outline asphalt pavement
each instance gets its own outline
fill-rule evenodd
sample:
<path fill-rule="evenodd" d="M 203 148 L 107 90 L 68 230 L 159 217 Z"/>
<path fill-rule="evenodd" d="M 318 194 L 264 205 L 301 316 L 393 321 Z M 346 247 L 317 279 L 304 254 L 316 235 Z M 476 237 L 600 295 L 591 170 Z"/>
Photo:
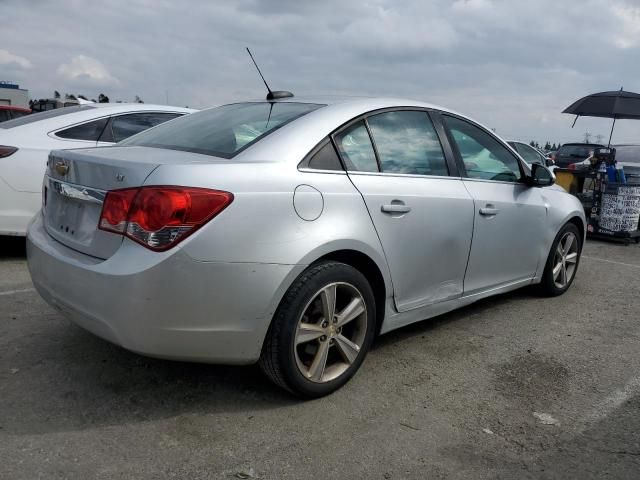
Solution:
<path fill-rule="evenodd" d="M 146 358 L 116 347 L 78 328 L 44 303 L 31 286 L 24 254 L 24 242 L 18 239 L 0 239 L 0 479 L 215 479 L 238 478 L 287 479 L 327 478 L 346 479 L 533 478 L 537 479 L 640 478 L 640 247 L 590 241 L 586 244 L 576 280 L 567 295 L 551 299 L 540 298 L 527 289 L 488 299 L 442 317 L 416 324 L 378 338 L 358 375 L 342 389 L 327 398 L 301 403 L 269 383 L 256 367 L 228 367 L 172 362 Z"/>

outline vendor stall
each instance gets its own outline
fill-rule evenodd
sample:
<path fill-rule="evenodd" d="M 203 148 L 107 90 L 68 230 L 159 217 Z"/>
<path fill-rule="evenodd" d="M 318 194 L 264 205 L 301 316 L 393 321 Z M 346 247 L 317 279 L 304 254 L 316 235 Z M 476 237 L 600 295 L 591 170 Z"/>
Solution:
<path fill-rule="evenodd" d="M 557 183 L 581 200 L 588 220 L 588 235 L 604 238 L 621 240 L 627 244 L 633 241 L 640 242 L 640 182 L 626 180 L 623 169 L 616 165 L 615 148 L 610 148 L 614 128 L 617 119 L 640 119 L 640 94 L 621 91 L 596 93 L 580 99 L 562 112 L 581 116 L 613 118 L 608 148 L 595 148 L 593 154 L 577 168 L 569 169 L 555 169 Z"/>

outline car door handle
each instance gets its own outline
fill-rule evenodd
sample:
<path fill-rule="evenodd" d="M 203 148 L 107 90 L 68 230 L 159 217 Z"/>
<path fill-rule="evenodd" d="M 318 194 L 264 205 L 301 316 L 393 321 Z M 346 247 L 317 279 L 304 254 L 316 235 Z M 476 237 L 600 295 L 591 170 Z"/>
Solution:
<path fill-rule="evenodd" d="M 484 216 L 493 216 L 498 214 L 500 210 L 492 206 L 488 206 L 486 207 L 480 208 L 479 213 Z"/>
<path fill-rule="evenodd" d="M 391 204 L 386 204 L 381 206 L 381 211 L 387 213 L 407 213 L 411 211 L 411 207 L 408 206 L 403 204 L 397 203 L 393 203 Z"/>

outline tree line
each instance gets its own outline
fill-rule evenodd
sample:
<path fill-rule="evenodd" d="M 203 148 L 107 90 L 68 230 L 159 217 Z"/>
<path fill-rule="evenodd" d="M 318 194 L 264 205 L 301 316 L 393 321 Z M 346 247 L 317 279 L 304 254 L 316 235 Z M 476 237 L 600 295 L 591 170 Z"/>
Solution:
<path fill-rule="evenodd" d="M 556 143 L 551 143 L 548 141 L 542 146 L 537 142 L 532 140 L 529 144 L 530 146 L 547 151 L 555 151 L 559 149 L 561 145 L 560 141 L 556 146 Z"/>
<path fill-rule="evenodd" d="M 96 103 L 110 103 L 110 98 L 106 95 L 102 93 L 98 95 L 97 99 L 93 98 L 89 99 L 86 95 L 82 94 L 73 94 L 65 93 L 63 96 L 59 91 L 55 90 L 53 94 L 53 99 L 63 101 L 61 100 L 76 101 L 79 99 Z M 29 103 L 32 110 L 37 110 L 36 106 L 46 102 L 51 99 L 31 99 Z M 139 95 L 135 95 L 133 103 L 145 103 Z M 123 100 L 116 100 L 115 104 L 116 103 L 123 103 Z"/>

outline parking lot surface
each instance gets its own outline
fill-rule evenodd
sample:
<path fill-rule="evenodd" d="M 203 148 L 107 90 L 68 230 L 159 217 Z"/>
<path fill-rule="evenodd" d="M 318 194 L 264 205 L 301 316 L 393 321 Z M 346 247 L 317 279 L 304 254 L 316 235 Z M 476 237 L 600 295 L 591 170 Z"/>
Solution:
<path fill-rule="evenodd" d="M 527 289 L 485 300 L 466 308 L 380 337 L 357 376 L 341 390 L 326 398 L 305 402 L 295 400 L 268 382 L 255 367 L 227 367 L 163 361 L 142 357 L 107 343 L 78 328 L 45 304 L 32 288 L 24 255 L 24 241 L 2 238 L 0 248 L 0 479 L 96 479 L 341 478 L 421 479 L 450 478 L 639 478 L 640 470 L 640 247 L 588 241 L 573 288 L 562 297 L 543 300 Z"/>

